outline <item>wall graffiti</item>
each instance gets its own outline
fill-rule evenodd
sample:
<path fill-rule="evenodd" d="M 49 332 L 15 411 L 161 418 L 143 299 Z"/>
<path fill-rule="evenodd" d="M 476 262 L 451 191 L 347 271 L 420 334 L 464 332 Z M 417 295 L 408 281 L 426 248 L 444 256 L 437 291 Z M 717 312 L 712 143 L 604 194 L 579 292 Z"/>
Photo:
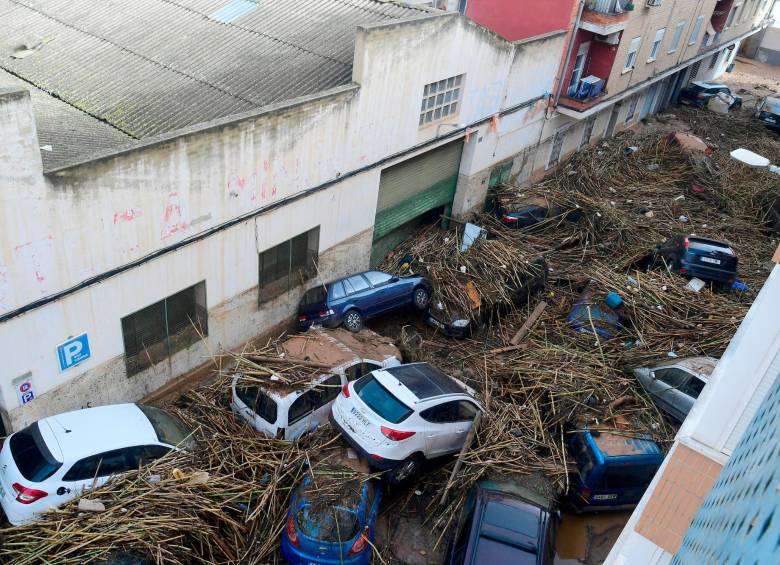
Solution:
<path fill-rule="evenodd" d="M 163 226 L 161 233 L 161 240 L 165 240 L 175 235 L 187 230 L 189 226 L 185 219 L 185 213 L 183 209 L 182 202 L 178 192 L 171 192 L 168 196 L 167 201 L 164 207 L 162 216 Z"/>
<path fill-rule="evenodd" d="M 17 246 L 13 249 L 16 261 L 22 267 L 24 271 L 33 275 L 37 288 L 41 294 L 46 294 L 50 290 L 53 278 L 56 271 L 55 266 L 56 265 L 53 247 L 53 236 L 49 235 L 42 239 L 25 243 Z"/>

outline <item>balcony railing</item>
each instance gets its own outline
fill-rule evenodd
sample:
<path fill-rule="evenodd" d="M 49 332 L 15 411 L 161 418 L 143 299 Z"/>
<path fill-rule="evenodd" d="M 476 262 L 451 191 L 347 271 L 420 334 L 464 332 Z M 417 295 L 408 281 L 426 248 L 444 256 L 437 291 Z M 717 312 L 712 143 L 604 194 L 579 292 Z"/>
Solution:
<path fill-rule="evenodd" d="M 599 13 L 612 15 L 617 14 L 621 14 L 625 11 L 620 1 L 621 0 L 590 0 L 586 3 L 586 7 L 591 10 Z M 628 4 L 629 0 L 624 0 L 623 4 Z"/>

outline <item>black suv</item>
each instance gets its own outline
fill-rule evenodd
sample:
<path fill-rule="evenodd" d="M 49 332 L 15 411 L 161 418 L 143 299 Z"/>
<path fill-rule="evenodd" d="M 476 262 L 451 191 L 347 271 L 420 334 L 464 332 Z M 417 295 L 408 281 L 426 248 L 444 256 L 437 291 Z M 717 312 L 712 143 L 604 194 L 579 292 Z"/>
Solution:
<path fill-rule="evenodd" d="M 679 92 L 678 103 L 691 105 L 700 108 L 705 107 L 711 98 L 722 92 L 735 98 L 729 109 L 739 109 L 742 105 L 742 98 L 733 94 L 726 85 L 706 82 L 693 82 Z"/>
<path fill-rule="evenodd" d="M 723 283 L 730 284 L 734 282 L 737 270 L 738 259 L 733 249 L 726 243 L 693 236 L 675 235 L 656 248 L 656 265 L 662 258 L 671 271 L 688 276 Z"/>

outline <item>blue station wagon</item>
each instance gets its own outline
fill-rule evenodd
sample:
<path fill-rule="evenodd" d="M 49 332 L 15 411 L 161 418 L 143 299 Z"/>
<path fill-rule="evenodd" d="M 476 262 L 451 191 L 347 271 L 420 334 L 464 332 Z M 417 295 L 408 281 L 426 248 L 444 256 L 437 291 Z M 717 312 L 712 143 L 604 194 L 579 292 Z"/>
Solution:
<path fill-rule="evenodd" d="M 690 277 L 697 277 L 701 279 L 722 283 L 730 284 L 734 282 L 736 276 L 738 260 L 735 251 L 726 243 L 688 235 L 675 235 L 656 248 L 657 257 L 662 258 L 671 271 Z"/>
<path fill-rule="evenodd" d="M 356 332 L 362 329 L 365 319 L 386 313 L 410 305 L 421 311 L 427 310 L 431 294 L 431 284 L 423 277 L 414 275 L 402 277 L 397 277 L 381 271 L 367 271 L 312 288 L 305 293 L 298 307 L 298 328 L 304 330 L 314 324 L 330 327 L 336 327 L 343 324 L 346 329 Z"/>
<path fill-rule="evenodd" d="M 568 448 L 577 465 L 577 472 L 570 480 L 572 490 L 568 499 L 578 511 L 621 510 L 632 508 L 638 503 L 665 457 L 658 445 L 649 438 L 624 436 L 616 433 L 583 430 L 573 433 L 570 438 Z"/>
<path fill-rule="evenodd" d="M 372 547 L 381 494 L 372 481 L 353 481 L 347 484 L 338 501 L 323 500 L 318 493 L 318 487 L 313 482 L 311 474 L 307 473 L 301 485 L 293 495 L 285 531 L 282 535 L 281 546 L 282 555 L 287 562 L 296 565 L 322 564 L 327 565 L 370 565 L 372 560 Z"/>

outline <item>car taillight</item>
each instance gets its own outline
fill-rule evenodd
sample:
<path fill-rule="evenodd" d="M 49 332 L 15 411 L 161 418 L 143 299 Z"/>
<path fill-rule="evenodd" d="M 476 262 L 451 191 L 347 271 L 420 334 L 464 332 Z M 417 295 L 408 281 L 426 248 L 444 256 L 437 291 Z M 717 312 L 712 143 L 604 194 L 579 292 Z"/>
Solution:
<path fill-rule="evenodd" d="M 585 502 L 588 502 L 591 496 L 591 489 L 587 487 L 583 487 L 580 491 L 579 494 Z"/>
<path fill-rule="evenodd" d="M 696 98 L 699 99 L 704 99 L 705 97 L 705 95 L 701 93 L 697 94 Z"/>
<path fill-rule="evenodd" d="M 407 431 L 401 431 L 382 426 L 380 429 L 383 435 L 384 435 L 389 439 L 395 441 L 400 441 L 408 438 L 416 434 L 415 432 Z"/>
<path fill-rule="evenodd" d="M 18 483 L 15 483 L 11 486 L 17 495 L 16 500 L 23 504 L 30 504 L 42 498 L 48 496 L 46 492 L 36 489 L 25 487 Z"/>
<path fill-rule="evenodd" d="M 684 240 L 684 248 L 687 250 L 689 247 L 690 243 L 688 238 L 686 237 Z"/>
<path fill-rule="evenodd" d="M 298 320 L 302 322 L 306 321 L 307 319 L 306 315 L 301 314 L 301 315 L 298 316 Z"/>
<path fill-rule="evenodd" d="M 278 439 L 284 439 L 285 435 L 285 428 L 283 427 L 279 427 L 277 430 L 277 432 L 275 438 Z"/>
<path fill-rule="evenodd" d="M 319 313 L 319 317 L 323 318 L 331 315 L 334 313 L 332 309 L 328 309 L 324 310 L 321 310 Z"/>
<path fill-rule="evenodd" d="M 300 543 L 292 515 L 291 514 L 288 518 L 286 529 L 286 534 L 290 542 L 297 547 L 300 547 Z"/>
<path fill-rule="evenodd" d="M 383 457 L 377 454 L 370 454 L 370 457 L 376 460 L 380 461 L 384 458 Z"/>
<path fill-rule="evenodd" d="M 365 550 L 368 545 L 367 528 L 358 538 L 352 546 L 348 554 L 350 557 L 355 555 Z"/>
<path fill-rule="evenodd" d="M 343 385 L 342 390 L 343 395 L 348 398 L 350 397 L 349 384 L 348 382 L 347 384 Z"/>
<path fill-rule="evenodd" d="M 683 274 L 687 273 L 687 268 L 683 267 L 680 267 L 679 269 L 679 273 Z"/>

